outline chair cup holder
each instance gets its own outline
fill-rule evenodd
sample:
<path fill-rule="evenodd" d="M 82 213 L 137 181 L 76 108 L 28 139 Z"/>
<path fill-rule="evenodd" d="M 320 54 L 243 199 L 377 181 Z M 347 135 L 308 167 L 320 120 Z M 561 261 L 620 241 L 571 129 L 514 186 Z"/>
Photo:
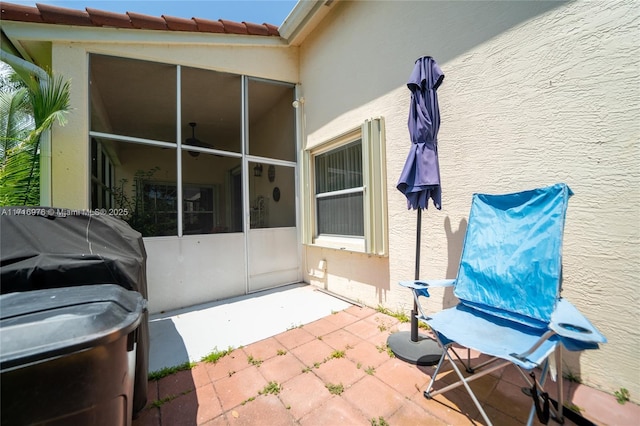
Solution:
<path fill-rule="evenodd" d="M 590 334 L 593 332 L 592 331 L 580 326 L 572 324 L 564 323 L 558 323 L 559 327 L 563 328 L 569 331 L 575 332 L 577 333 Z"/>

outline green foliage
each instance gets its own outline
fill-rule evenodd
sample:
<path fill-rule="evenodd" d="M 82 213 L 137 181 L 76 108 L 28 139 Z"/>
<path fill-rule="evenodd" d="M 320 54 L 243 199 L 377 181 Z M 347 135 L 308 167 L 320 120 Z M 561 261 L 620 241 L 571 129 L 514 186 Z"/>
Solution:
<path fill-rule="evenodd" d="M 399 322 L 404 323 L 406 323 L 410 321 L 410 320 L 409 316 L 405 313 L 401 311 L 392 311 L 385 307 L 381 305 L 379 305 L 376 309 L 377 312 L 396 318 Z"/>
<path fill-rule="evenodd" d="M 619 404 L 624 404 L 629 401 L 630 401 L 630 395 L 629 391 L 625 388 L 621 388 L 619 391 L 615 391 L 614 394 Z"/>
<path fill-rule="evenodd" d="M 345 351 L 343 350 L 337 350 L 333 351 L 330 357 L 331 358 L 343 358 L 345 355 Z"/>
<path fill-rule="evenodd" d="M 171 367 L 166 367 L 156 371 L 150 372 L 148 375 L 148 380 L 152 381 L 156 381 L 162 378 L 178 372 L 185 370 L 189 370 L 195 367 L 196 363 L 190 362 L 185 362 L 179 365 Z"/>
<path fill-rule="evenodd" d="M 254 366 L 259 367 L 263 362 L 264 361 L 256 358 L 255 358 L 251 355 L 250 354 L 247 358 L 248 363 Z"/>
<path fill-rule="evenodd" d="M 371 426 L 389 426 L 389 425 L 385 419 L 381 416 L 376 419 L 374 418 L 370 420 L 371 424 Z"/>
<path fill-rule="evenodd" d="M 277 382 L 271 381 L 264 387 L 262 391 L 259 392 L 260 395 L 270 394 L 274 394 L 275 395 L 279 394 L 282 388 Z"/>
<path fill-rule="evenodd" d="M 332 394 L 336 395 L 340 395 L 342 394 L 344 390 L 344 386 L 340 383 L 341 384 L 337 384 L 327 383 L 325 386 L 329 391 Z"/>
<path fill-rule="evenodd" d="M 220 359 L 229 354 L 233 351 L 233 348 L 229 345 L 228 349 L 220 351 L 219 351 L 216 346 L 213 351 L 201 359 L 202 362 L 213 363 L 217 363 Z"/>
<path fill-rule="evenodd" d="M 40 146 L 42 134 L 51 128 L 56 122 L 62 126 L 66 124 L 66 115 L 70 110 L 70 83 L 62 78 L 52 76 L 47 80 L 39 80 L 34 76 L 14 73 L 7 75 L 8 69 L 5 65 L 0 82 L 0 205 L 40 205 L 39 185 L 40 177 Z"/>

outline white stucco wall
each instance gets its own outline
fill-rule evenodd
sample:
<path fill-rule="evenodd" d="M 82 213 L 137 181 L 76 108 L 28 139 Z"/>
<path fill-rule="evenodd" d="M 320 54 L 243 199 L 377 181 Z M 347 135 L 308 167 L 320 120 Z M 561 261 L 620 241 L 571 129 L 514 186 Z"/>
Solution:
<path fill-rule="evenodd" d="M 640 121 L 640 73 L 638 43 L 640 10 L 634 2 L 601 2 L 339 2 L 300 48 L 300 75 L 305 103 L 306 147 L 312 147 L 362 123 L 367 117 L 384 116 L 386 128 L 390 257 L 386 259 L 311 247 L 306 249 L 306 280 L 375 307 L 379 302 L 392 309 L 408 309 L 412 302 L 409 294 L 399 288 L 397 281 L 414 278 L 416 212 L 406 210 L 405 198 L 394 188 L 410 145 L 406 126 L 409 96 L 405 83 L 418 56 L 433 55 L 447 75 L 439 91 L 442 123 L 438 139 L 443 191 L 443 210 L 430 209 L 423 215 L 421 278 L 454 278 L 473 192 L 506 193 L 565 181 L 577 194 L 570 201 L 564 245 L 564 296 L 576 304 L 610 340 L 600 350 L 567 357 L 566 369 L 587 384 L 611 392 L 627 387 L 634 401 L 640 400 L 640 363 L 637 353 L 640 347 L 637 279 L 640 275 Z M 429 309 L 441 309 L 443 298 L 433 297 Z M 327 271 L 318 270 L 319 259 L 326 259 Z"/>

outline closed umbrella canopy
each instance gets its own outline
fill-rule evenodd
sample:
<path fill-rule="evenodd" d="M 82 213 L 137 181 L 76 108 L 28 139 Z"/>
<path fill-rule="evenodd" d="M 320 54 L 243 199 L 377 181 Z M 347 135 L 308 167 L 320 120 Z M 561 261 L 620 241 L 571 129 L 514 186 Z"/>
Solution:
<path fill-rule="evenodd" d="M 411 99 L 408 124 L 411 141 L 411 147 L 397 186 L 400 191 L 406 195 L 408 208 L 417 210 L 415 280 L 420 279 L 421 214 L 423 209 L 427 208 L 429 199 L 432 199 L 436 208 L 441 210 L 441 193 L 437 146 L 437 135 L 440 124 L 440 119 L 437 95 L 436 91 L 444 79 L 444 74 L 434 59 L 425 55 L 416 61 L 407 85 L 411 92 Z M 442 352 L 436 341 L 426 336 L 421 336 L 418 331 L 418 307 L 415 298 L 411 315 L 411 330 L 407 332 L 399 332 L 391 334 L 386 342 L 397 358 L 419 365 L 432 365 L 438 363 Z M 422 289 L 422 295 L 428 296 L 426 289 Z"/>
<path fill-rule="evenodd" d="M 411 101 L 408 122 L 408 127 L 411 140 L 411 148 L 396 188 L 406 195 L 409 209 L 426 209 L 430 197 L 436 208 L 441 210 L 441 197 L 440 178 L 437 148 L 437 135 L 440 125 L 440 118 L 437 94 L 437 90 L 444 78 L 444 74 L 434 59 L 428 55 L 417 60 L 407 84 L 411 92 Z"/>

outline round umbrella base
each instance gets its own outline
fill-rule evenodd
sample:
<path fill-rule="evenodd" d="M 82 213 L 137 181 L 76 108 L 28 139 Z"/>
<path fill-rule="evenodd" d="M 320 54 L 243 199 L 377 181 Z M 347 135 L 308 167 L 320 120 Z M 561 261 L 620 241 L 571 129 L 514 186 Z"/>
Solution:
<path fill-rule="evenodd" d="M 442 356 L 442 350 L 436 341 L 424 335 L 418 335 L 418 341 L 414 343 L 411 339 L 411 331 L 397 332 L 390 335 L 387 340 L 387 344 L 396 357 L 406 362 L 420 366 L 428 366 L 437 364 Z"/>

